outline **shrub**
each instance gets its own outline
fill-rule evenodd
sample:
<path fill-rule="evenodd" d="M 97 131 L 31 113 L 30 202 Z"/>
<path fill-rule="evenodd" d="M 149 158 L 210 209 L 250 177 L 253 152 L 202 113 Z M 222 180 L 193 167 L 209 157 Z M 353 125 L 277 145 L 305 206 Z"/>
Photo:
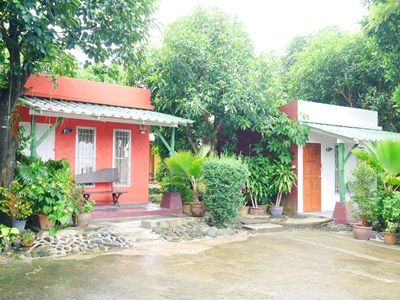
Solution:
<path fill-rule="evenodd" d="M 352 188 L 352 201 L 356 204 L 356 208 L 354 211 L 355 217 L 359 218 L 362 224 L 371 223 L 377 220 L 378 214 L 380 210 L 379 205 L 379 201 L 377 193 L 377 180 L 378 178 L 375 170 L 365 162 L 361 162 L 353 169 L 352 174 L 351 184 Z"/>
<path fill-rule="evenodd" d="M 244 195 L 241 190 L 245 187 L 245 183 L 249 175 L 249 171 L 247 165 L 235 158 L 231 157 L 222 157 L 220 158 L 213 158 L 209 160 L 204 164 L 203 171 L 204 181 L 206 189 L 203 198 L 204 203 L 210 215 L 209 222 L 212 225 L 220 227 L 226 226 L 233 223 L 239 212 L 239 210 L 244 200 Z"/>

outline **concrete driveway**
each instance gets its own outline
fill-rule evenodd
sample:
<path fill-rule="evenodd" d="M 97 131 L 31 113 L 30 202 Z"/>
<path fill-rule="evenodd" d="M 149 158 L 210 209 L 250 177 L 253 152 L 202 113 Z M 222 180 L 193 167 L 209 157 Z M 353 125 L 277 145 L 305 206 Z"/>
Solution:
<path fill-rule="evenodd" d="M 218 241 L 213 240 L 188 243 L 158 245 L 142 249 L 134 249 L 120 254 L 104 255 L 92 257 L 76 257 L 68 259 L 45 259 L 0 265 L 0 299 L 7 299 L 258 299 L 400 299 L 400 246 L 386 246 L 380 243 L 356 241 L 349 235 L 312 230 L 296 230 L 252 236 L 244 241 L 242 236 Z"/>

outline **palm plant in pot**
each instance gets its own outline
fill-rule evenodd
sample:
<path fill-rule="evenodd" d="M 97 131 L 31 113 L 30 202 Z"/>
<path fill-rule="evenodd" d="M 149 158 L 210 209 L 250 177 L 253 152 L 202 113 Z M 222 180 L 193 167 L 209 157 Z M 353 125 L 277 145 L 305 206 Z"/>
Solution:
<path fill-rule="evenodd" d="M 384 202 L 388 207 L 385 220 L 393 223 L 392 213 L 393 203 L 388 203 L 397 198 L 396 191 L 400 185 L 400 156 L 397 154 L 400 153 L 400 141 L 384 140 L 376 143 L 368 142 L 364 142 L 363 147 L 362 146 L 351 151 L 360 159 L 370 166 L 375 172 L 375 184 L 372 183 L 372 177 L 371 180 L 372 187 L 376 187 L 377 178 L 379 179 L 385 195 L 383 198 Z M 376 201 L 370 204 L 373 211 L 377 212 Z M 364 189 L 368 189 L 369 187 L 365 185 Z"/>
<path fill-rule="evenodd" d="M 289 193 L 296 183 L 296 176 L 293 170 L 295 168 L 289 164 L 285 164 L 277 164 L 274 169 L 273 174 L 273 186 L 277 194 L 275 206 L 270 206 L 269 211 L 272 216 L 277 217 L 281 216 L 283 212 L 283 206 L 281 206 L 281 202 L 283 194 Z"/>
<path fill-rule="evenodd" d="M 200 200 L 200 193 L 204 190 L 203 177 L 203 167 L 206 157 L 210 150 L 210 146 L 202 146 L 196 154 L 186 151 L 176 153 L 166 160 L 166 164 L 169 172 L 169 177 L 162 182 L 162 186 L 181 186 L 186 187 L 189 181 L 193 196 L 193 201 L 191 205 L 191 212 L 193 216 L 198 217 L 204 216 L 205 208 L 203 204 Z"/>
<path fill-rule="evenodd" d="M 27 200 L 26 194 L 17 181 L 13 181 L 9 188 L 5 187 L 0 187 L 0 211 L 4 213 L 9 216 L 12 220 L 13 226 L 22 232 L 25 228 L 28 217 L 32 215 L 32 203 L 28 198 Z"/>
<path fill-rule="evenodd" d="M 353 215 L 360 221 L 353 225 L 353 232 L 355 239 L 363 240 L 367 240 L 370 238 L 372 231 L 372 222 L 376 220 L 378 208 L 377 183 L 377 175 L 374 169 L 365 162 L 359 162 L 352 172 L 351 184 L 352 186 L 352 196 L 351 200 L 354 204 L 353 209 Z"/>

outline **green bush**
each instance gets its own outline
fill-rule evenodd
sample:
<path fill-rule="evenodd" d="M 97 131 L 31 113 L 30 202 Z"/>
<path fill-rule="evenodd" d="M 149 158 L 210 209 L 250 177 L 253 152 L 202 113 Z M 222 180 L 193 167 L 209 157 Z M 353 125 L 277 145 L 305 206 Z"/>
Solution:
<path fill-rule="evenodd" d="M 367 224 L 371 224 L 377 220 L 380 211 L 377 184 L 378 178 L 375 170 L 365 162 L 359 162 L 352 172 L 351 184 L 352 188 L 352 200 L 356 205 L 354 212 L 355 217 L 359 218 L 361 223 L 365 226 Z"/>
<path fill-rule="evenodd" d="M 241 161 L 233 157 L 223 157 L 219 158 L 213 158 L 205 162 L 203 169 L 204 182 L 206 188 L 203 197 L 203 201 L 209 214 L 209 224 L 222 227 L 232 224 L 238 215 L 240 208 L 244 201 L 245 197 L 241 190 L 245 188 L 245 183 L 249 175 L 249 171 L 247 165 Z"/>

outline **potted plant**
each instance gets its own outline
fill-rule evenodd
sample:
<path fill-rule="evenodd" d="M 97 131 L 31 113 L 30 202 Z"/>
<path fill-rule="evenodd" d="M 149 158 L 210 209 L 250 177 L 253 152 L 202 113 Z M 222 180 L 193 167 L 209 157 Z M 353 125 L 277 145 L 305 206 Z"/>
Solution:
<path fill-rule="evenodd" d="M 19 239 L 19 231 L 17 228 L 13 227 L 11 228 L 6 226 L 2 224 L 0 224 L 0 250 L 7 252 L 12 250 L 12 243 L 17 240 Z"/>
<path fill-rule="evenodd" d="M 94 200 L 86 200 L 83 196 L 83 188 L 77 185 L 72 188 L 69 196 L 72 201 L 73 205 L 73 222 L 75 226 L 82 227 L 86 227 L 90 223 L 91 217 L 93 210 Z"/>
<path fill-rule="evenodd" d="M 353 225 L 353 232 L 355 239 L 364 240 L 368 240 L 372 233 L 372 222 L 376 220 L 376 216 L 378 207 L 377 186 L 377 175 L 374 169 L 365 162 L 359 162 L 352 172 L 351 184 L 352 186 L 352 203 L 354 203 L 353 212 L 354 216 L 360 221 Z"/>
<path fill-rule="evenodd" d="M 397 238 L 397 231 L 399 227 L 400 221 L 400 192 L 396 191 L 388 193 L 386 197 L 384 197 L 383 202 L 383 206 L 382 215 L 385 220 L 386 226 L 384 233 L 384 243 L 387 244 L 392 245 L 396 244 Z"/>
<path fill-rule="evenodd" d="M 21 236 L 21 245 L 24 247 L 32 247 L 36 239 L 36 235 L 32 231 L 28 229 L 23 232 Z"/>
<path fill-rule="evenodd" d="M 263 205 L 259 205 L 260 199 L 270 196 L 271 192 L 271 184 L 272 166 L 268 158 L 261 156 L 254 157 L 244 157 L 243 159 L 247 165 L 251 175 L 247 178 L 244 191 L 245 191 L 246 198 L 250 200 L 251 207 L 247 209 L 250 215 L 263 215 L 267 213 L 267 206 Z"/>
<path fill-rule="evenodd" d="M 38 157 L 26 158 L 20 163 L 16 169 L 16 177 L 23 187 L 26 192 L 26 197 L 34 204 L 33 209 L 34 213 L 38 215 L 41 229 L 50 229 L 52 234 L 56 233 L 57 229 L 54 225 L 61 226 L 66 226 L 70 224 L 73 210 L 73 204 L 69 195 L 72 187 L 74 186 L 70 170 L 68 161 L 64 160 L 49 160 L 44 162 Z"/>
<path fill-rule="evenodd" d="M 12 181 L 10 188 L 4 187 L 0 187 L 0 211 L 4 213 L 9 216 L 12 220 L 12 225 L 20 231 L 22 232 L 25 228 L 26 222 L 28 217 L 32 215 L 32 202 L 26 198 L 26 194 L 17 181 Z"/>
<path fill-rule="evenodd" d="M 386 223 L 386 227 L 384 231 L 384 243 L 390 245 L 395 245 L 397 241 L 397 231 L 399 227 L 399 224 L 388 221 Z"/>
<path fill-rule="evenodd" d="M 202 171 L 203 165 L 206 160 L 206 156 L 210 150 L 210 146 L 202 146 L 196 154 L 186 151 L 176 153 L 166 160 L 166 164 L 169 172 L 169 178 L 163 181 L 161 185 L 168 186 L 180 186 L 184 187 L 188 185 L 189 182 L 193 196 L 193 201 L 190 207 L 191 209 L 192 216 L 197 217 L 203 217 L 205 212 L 205 208 L 203 204 L 200 200 L 200 194 L 204 189 L 204 185 L 202 179 L 203 172 Z"/>
<path fill-rule="evenodd" d="M 282 215 L 283 211 L 283 206 L 281 206 L 282 195 L 290 192 L 295 185 L 296 180 L 296 176 L 293 171 L 294 167 L 288 164 L 279 163 L 274 167 L 273 176 L 273 181 L 272 185 L 277 193 L 276 201 L 274 206 L 269 207 L 270 214 L 274 217 L 278 217 Z"/>

